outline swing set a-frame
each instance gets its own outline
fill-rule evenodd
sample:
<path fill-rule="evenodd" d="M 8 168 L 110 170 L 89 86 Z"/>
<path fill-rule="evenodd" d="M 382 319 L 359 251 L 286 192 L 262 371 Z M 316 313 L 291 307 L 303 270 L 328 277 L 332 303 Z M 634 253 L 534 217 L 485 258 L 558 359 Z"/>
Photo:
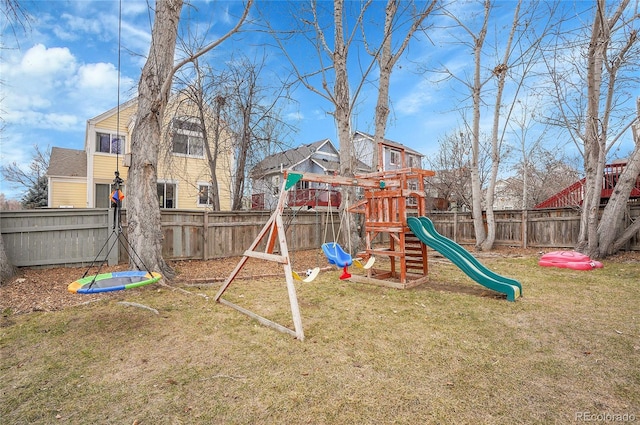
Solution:
<path fill-rule="evenodd" d="M 359 187 L 364 190 L 364 198 L 348 208 L 348 212 L 364 214 L 365 249 L 359 256 L 370 259 L 374 257 L 388 257 L 390 267 L 386 270 L 371 268 L 366 269 L 366 276 L 353 275 L 348 277 L 351 281 L 381 285 L 401 289 L 417 286 L 428 279 L 428 263 L 426 246 L 413 236 L 407 225 L 407 212 L 412 210 L 421 217 L 426 214 L 426 203 L 424 183 L 425 178 L 435 175 L 434 171 L 412 168 L 405 168 L 396 170 L 371 173 L 349 177 L 285 171 L 281 190 L 275 210 L 216 294 L 215 301 L 235 309 L 264 325 L 293 336 L 299 340 L 304 340 L 304 333 L 294 280 L 294 276 L 286 238 L 286 229 L 282 217 L 286 204 L 289 190 L 300 181 Z M 279 263 L 283 267 L 293 321 L 293 330 L 222 298 L 226 291 L 250 258 Z"/>

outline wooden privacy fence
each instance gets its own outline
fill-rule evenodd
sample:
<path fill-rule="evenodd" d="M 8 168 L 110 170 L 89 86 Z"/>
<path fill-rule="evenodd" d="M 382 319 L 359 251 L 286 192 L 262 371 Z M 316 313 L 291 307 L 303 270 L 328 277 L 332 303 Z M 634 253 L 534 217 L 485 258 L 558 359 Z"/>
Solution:
<path fill-rule="evenodd" d="M 574 247 L 578 239 L 580 224 L 580 211 L 573 208 L 556 208 L 552 209 L 528 210 L 506 210 L 494 212 L 496 223 L 496 233 L 495 246 L 510 246 L 526 248 L 557 249 L 569 249 Z M 461 213 L 449 212 L 431 212 L 430 217 L 439 233 L 463 245 L 475 245 L 475 233 L 473 223 L 473 218 L 470 212 Z M 640 205 L 635 205 L 627 209 L 625 216 L 626 225 L 640 217 Z M 625 249 L 636 251 L 640 250 L 640 232 L 629 241 Z"/>
<path fill-rule="evenodd" d="M 112 216 L 107 209 L 44 209 L 42 210 L 27 210 L 7 212 L 0 212 L 0 228 L 6 253 L 10 261 L 16 266 L 44 266 L 73 265 L 91 263 L 104 245 L 108 238 L 112 228 Z M 112 264 L 117 262 L 117 251 L 112 251 L 109 260 Z M 106 258 L 106 248 L 102 257 Z"/>
<path fill-rule="evenodd" d="M 270 217 L 271 211 L 210 212 L 173 210 L 162 210 L 162 228 L 164 237 L 163 256 L 167 259 L 208 259 L 242 255 L 251 244 Z M 283 214 L 283 221 L 287 230 L 287 238 L 289 250 L 295 250 L 319 248 L 323 242 L 323 226 L 326 220 L 326 213 L 302 212 L 288 211 Z M 338 213 L 334 212 L 334 223 L 339 223 Z M 126 219 L 123 224 L 126 230 Z"/>
<path fill-rule="evenodd" d="M 128 261 L 127 253 L 116 240 L 113 228 L 112 209 L 44 209 L 0 212 L 0 228 L 6 252 L 13 265 L 21 267 L 48 266 L 79 266 L 89 264 L 95 260 L 99 263 L 106 260 L 110 265 Z M 188 210 L 162 210 L 163 256 L 169 260 L 208 259 L 242 255 L 269 218 L 270 211 L 228 212 L 208 212 Z M 289 211 L 283 214 L 289 249 L 294 250 L 319 248 L 324 241 L 323 227 L 327 219 L 326 213 Z M 126 210 L 122 215 L 122 225 L 124 238 L 127 232 Z M 337 211 L 332 214 L 337 233 L 340 220 Z M 329 228 L 327 240 L 332 240 L 332 232 Z M 107 259 L 108 247 L 113 246 Z"/>
<path fill-rule="evenodd" d="M 0 212 L 0 228 L 6 252 L 15 266 L 77 266 L 90 263 L 98 256 L 98 262 L 106 259 L 106 248 L 99 257 L 99 252 L 112 233 L 112 209 L 45 209 L 7 212 Z M 269 218 L 269 211 L 211 212 L 184 210 L 163 210 L 161 214 L 164 239 L 163 255 L 167 260 L 208 259 L 242 255 Z M 496 245 L 548 249 L 570 249 L 576 244 L 579 230 L 579 210 L 561 208 L 557 209 L 521 211 L 499 211 L 495 213 L 497 226 Z M 323 242 L 334 240 L 331 222 L 324 212 L 288 211 L 282 216 L 287 229 L 287 240 L 290 251 L 319 248 Z M 439 232 L 463 245 L 472 245 L 476 242 L 471 213 L 431 212 L 430 216 Z M 116 244 L 107 260 L 109 264 L 127 261 L 127 253 Z M 628 210 L 625 220 L 629 222 L 640 217 L 640 206 L 632 206 Z M 640 233 L 628 243 L 627 249 L 640 251 Z M 340 220 L 337 213 L 333 213 L 334 230 L 338 233 Z M 123 231 L 126 236 L 126 211 L 123 215 Z"/>

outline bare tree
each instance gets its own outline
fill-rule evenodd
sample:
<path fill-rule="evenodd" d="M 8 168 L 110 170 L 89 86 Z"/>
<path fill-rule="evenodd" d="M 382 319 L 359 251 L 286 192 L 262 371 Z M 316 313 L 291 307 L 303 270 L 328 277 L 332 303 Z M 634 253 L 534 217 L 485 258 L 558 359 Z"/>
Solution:
<path fill-rule="evenodd" d="M 388 0 L 385 10 L 385 18 L 381 45 L 375 49 L 368 45 L 365 38 L 365 46 L 370 55 L 374 57 L 378 65 L 379 74 L 378 83 L 378 94 L 374 117 L 375 121 L 374 146 L 384 141 L 389 113 L 389 94 L 391 74 L 397 62 L 401 57 L 408 46 L 416 31 L 420 30 L 426 18 L 430 15 L 439 1 L 433 0 L 423 3 L 404 3 L 404 8 L 399 12 L 399 6 L 403 3 L 398 0 Z M 382 163 L 378 155 L 378 149 L 373 149 L 373 167 L 378 170 L 382 170 Z M 402 37 L 401 31 L 409 24 L 399 45 L 394 52 L 393 39 L 397 36 Z M 403 20 L 407 19 L 408 23 Z M 365 32 L 363 25 L 363 33 Z"/>
<path fill-rule="evenodd" d="M 2 25 L 10 28 L 16 40 L 18 39 L 17 33 L 20 29 L 25 32 L 28 31 L 34 18 L 27 12 L 18 0 L 2 0 L 2 7 L 0 8 L 1 12 L 4 16 L 3 23 Z M 3 32 L 4 34 L 4 28 L 2 28 Z"/>
<path fill-rule="evenodd" d="M 233 185 L 232 194 L 232 210 L 238 210 L 242 208 L 248 181 L 247 175 L 253 165 L 257 164 L 272 147 L 278 144 L 280 136 L 290 130 L 281 116 L 282 105 L 290 100 L 286 90 L 290 83 L 284 82 L 266 82 L 265 70 L 266 55 L 259 59 L 251 59 L 246 56 L 240 55 L 228 64 L 227 110 L 226 115 L 231 132 L 235 135 L 235 149 L 236 161 L 232 178 Z M 273 76 L 269 75 L 269 81 L 273 81 Z"/>
<path fill-rule="evenodd" d="M 138 103 L 134 129 L 132 135 L 132 161 L 129 171 L 128 184 L 130 195 L 128 199 L 128 233 L 132 247 L 140 257 L 146 268 L 160 272 L 168 279 L 173 278 L 174 272 L 162 257 L 162 234 L 160 212 L 157 196 L 157 174 L 158 156 L 161 143 L 163 124 L 174 74 L 183 66 L 208 52 L 235 33 L 245 21 L 253 1 L 248 0 L 243 14 L 234 27 L 222 37 L 204 47 L 194 54 L 174 64 L 174 57 L 180 13 L 183 5 L 183 0 L 157 0 L 156 5 L 151 45 L 147 60 L 143 68 L 138 88 Z M 131 255 L 131 267 L 140 268 Z"/>
<path fill-rule="evenodd" d="M 50 146 L 43 150 L 39 145 L 33 145 L 33 156 L 29 165 L 26 169 L 22 167 L 15 161 L 10 164 L 1 166 L 0 172 L 5 182 L 12 183 L 13 187 L 21 190 L 26 193 L 33 190 L 40 192 L 42 191 L 43 180 L 44 182 L 44 196 L 46 202 L 46 174 L 49 164 L 51 153 Z"/>
<path fill-rule="evenodd" d="M 546 127 L 531 140 L 530 133 L 535 122 L 536 114 L 536 107 L 530 107 L 524 102 L 518 99 L 517 103 L 520 108 L 520 115 L 514 114 L 512 120 L 509 125 L 513 131 L 517 144 L 516 150 L 520 153 L 521 160 L 519 170 L 520 180 L 521 184 L 520 191 L 522 198 L 521 208 L 524 210 L 533 206 L 531 202 L 530 189 L 530 179 L 534 173 L 535 162 L 536 154 L 544 149 L 543 145 L 547 131 Z"/>
<path fill-rule="evenodd" d="M 630 194 L 640 177 L 640 96 L 636 101 L 637 114 L 632 129 L 635 148 L 627 160 L 627 165 L 619 177 L 615 189 L 604 210 L 597 229 L 598 237 L 598 251 L 594 252 L 590 248 L 589 252 L 597 257 L 602 257 L 613 254 L 622 248 L 632 237 L 640 232 L 640 218 L 628 224 L 624 220 Z"/>
<path fill-rule="evenodd" d="M 330 103 L 338 137 L 340 161 L 340 175 L 353 177 L 357 168 L 357 160 L 353 143 L 352 119 L 362 89 L 378 65 L 378 105 L 374 113 L 376 125 L 376 141 L 383 139 L 389 112 L 388 95 L 390 76 L 394 66 L 406 48 L 411 38 L 434 8 L 437 1 L 431 1 L 424 5 L 411 2 L 399 13 L 400 1 L 388 0 L 385 9 L 385 23 L 381 33 L 375 36 L 382 42 L 375 47 L 363 40 L 372 58 L 368 61 L 358 61 L 360 66 L 355 73 L 349 66 L 350 56 L 357 54 L 359 29 L 365 35 L 364 18 L 367 13 L 376 13 L 379 8 L 372 8 L 373 0 L 366 0 L 359 3 L 334 0 L 332 10 L 323 9 L 328 3 L 311 0 L 309 10 L 301 6 L 293 11 L 300 23 L 300 28 L 279 32 L 270 27 L 271 32 L 292 66 L 298 82 Z M 317 59 L 312 70 L 306 69 L 289 55 L 286 40 L 291 38 L 305 40 L 316 54 Z M 356 218 L 350 214 L 348 220 L 352 250 L 358 250 L 360 237 L 357 231 Z M 355 187 L 343 187 L 343 209 L 355 200 Z M 406 30 L 394 52 L 393 35 L 402 31 Z M 329 21 L 329 12 L 333 18 Z M 400 20 L 408 16 L 405 21 Z"/>
<path fill-rule="evenodd" d="M 508 182 L 506 190 L 509 197 L 521 199 L 522 209 L 530 209 L 539 203 L 547 199 L 580 180 L 580 173 L 560 148 L 547 149 L 542 144 L 536 144 L 524 148 L 524 156 L 520 158 L 520 162 L 514 164 L 515 174 Z"/>
<path fill-rule="evenodd" d="M 353 90 L 350 83 L 348 65 L 349 53 L 354 50 L 357 35 L 365 13 L 373 1 L 367 0 L 362 3 L 353 3 L 342 0 L 334 0 L 332 10 L 323 9 L 328 3 L 311 0 L 309 9 L 302 3 L 296 3 L 292 9 L 292 13 L 301 27 L 279 32 L 270 25 L 269 30 L 292 67 L 296 80 L 310 91 L 327 100 L 331 105 L 338 136 L 340 163 L 340 174 L 344 176 L 354 176 L 357 168 L 357 162 L 352 141 L 352 116 L 360 92 L 373 68 L 374 60 L 363 67 Z M 308 43 L 317 56 L 316 66 L 311 71 L 304 68 L 310 64 L 295 61 L 289 53 L 289 40 L 293 37 Z M 358 248 L 360 239 L 354 217 L 349 214 L 347 227 L 350 231 L 350 239 L 353 247 Z M 343 198 L 342 209 L 355 199 L 355 187 L 343 187 Z M 330 25 L 325 25 L 330 12 L 332 17 Z"/>
<path fill-rule="evenodd" d="M 445 199 L 448 203 L 456 205 L 465 210 L 471 210 L 472 206 L 471 179 L 471 139 L 463 132 L 446 135 L 438 140 L 439 147 L 436 153 L 427 157 L 426 161 L 430 169 L 436 170 L 436 176 L 427 180 L 426 184 L 430 191 L 436 193 L 438 197 Z M 487 143 L 480 143 L 479 167 L 479 177 L 483 187 L 490 173 L 490 159 Z"/>
<path fill-rule="evenodd" d="M 208 166 L 208 176 L 211 189 L 207 195 L 209 207 L 214 211 L 221 210 L 219 175 L 221 171 L 218 166 L 220 154 L 225 150 L 225 144 L 230 144 L 228 132 L 225 132 L 222 111 L 225 101 L 225 96 L 221 94 L 213 95 L 209 87 L 214 86 L 214 93 L 218 93 L 222 85 L 217 76 L 213 77 L 214 70 L 206 65 L 204 67 L 200 65 L 200 61 L 197 59 L 192 62 L 192 68 L 186 77 L 177 77 L 176 83 L 182 87 L 178 89 L 180 103 L 187 103 L 192 106 L 185 105 L 185 109 L 190 110 L 196 115 L 198 131 L 202 137 L 203 152 L 206 158 Z M 172 156 L 172 149 L 167 147 L 165 161 L 170 164 L 174 162 Z M 179 105 L 174 113 L 179 114 L 182 109 Z"/>
<path fill-rule="evenodd" d="M 480 248 L 486 237 L 482 212 L 482 188 L 479 170 L 480 146 L 480 124 L 482 99 L 481 95 L 483 87 L 492 79 L 493 75 L 483 80 L 482 75 L 482 53 L 488 30 L 491 7 L 491 0 L 484 0 L 480 26 L 476 31 L 466 24 L 454 13 L 449 12 L 445 9 L 444 14 L 453 20 L 472 41 L 466 43 L 472 51 L 474 60 L 472 81 L 467 81 L 445 67 L 444 72 L 446 76 L 456 80 L 468 88 L 471 94 L 473 113 L 471 123 L 466 125 L 470 128 L 464 133 L 469 133 L 471 137 L 471 157 L 470 167 L 472 195 L 472 210 L 476 240 L 476 247 Z"/>
<path fill-rule="evenodd" d="M 237 54 L 227 60 L 221 69 L 216 69 L 210 64 L 201 65 L 195 62 L 193 67 L 181 81 L 183 87 L 180 91 L 188 101 L 195 105 L 200 117 L 205 153 L 209 164 L 212 186 L 218 188 L 218 180 L 229 186 L 232 210 L 243 209 L 249 182 L 248 174 L 252 167 L 283 143 L 279 141 L 292 129 L 281 116 L 283 105 L 290 101 L 287 91 L 289 84 L 275 79 L 272 73 L 266 74 L 266 55 L 254 60 L 243 54 Z M 218 164 L 221 153 L 233 155 L 233 163 L 222 171 Z M 217 210 L 220 204 L 218 192 L 216 190 L 211 203 L 212 209 Z M 207 130 L 207 123 L 212 123 L 211 128 Z"/>
<path fill-rule="evenodd" d="M 584 140 L 585 167 L 587 179 L 583 218 L 586 214 L 587 229 L 580 234 L 587 239 L 579 241 L 579 249 L 584 249 L 586 244 L 586 253 L 597 258 L 611 254 L 611 246 L 621 224 L 624 199 L 615 199 L 605 212 L 608 220 L 604 226 L 599 223 L 600 183 L 606 160 L 609 118 L 615 92 L 616 76 L 622 66 L 626 64 L 628 59 L 627 55 L 637 42 L 637 29 L 631 30 L 625 42 L 617 52 L 609 52 L 608 49 L 612 42 L 612 34 L 630 1 L 623 0 L 614 11 L 610 18 L 606 18 L 605 0 L 598 0 L 587 57 L 587 85 L 588 89 L 587 100 L 588 101 Z M 616 189 L 620 192 L 629 194 L 640 169 L 640 162 L 634 165 L 633 160 L 640 161 L 640 155 L 633 155 L 627 165 L 628 171 L 625 180 L 619 182 Z M 605 92 L 605 107 L 601 109 L 601 91 Z M 608 82 L 602 76 L 606 68 L 609 74 Z"/>
<path fill-rule="evenodd" d="M 0 211 L 14 211 L 22 209 L 22 207 L 21 203 L 13 199 L 7 199 L 4 193 L 0 193 Z"/>
<path fill-rule="evenodd" d="M 628 237 L 623 221 L 624 207 L 635 182 L 636 161 L 640 160 L 635 152 L 627 159 L 629 171 L 624 171 L 625 179 L 619 179 L 614 192 L 615 200 L 606 206 L 603 215 L 607 220 L 599 217 L 602 178 L 606 162 L 623 137 L 639 121 L 634 105 L 634 93 L 640 81 L 636 71 L 640 58 L 637 24 L 640 20 L 637 9 L 629 8 L 631 1 L 624 0 L 614 5 L 608 11 L 604 0 L 597 0 L 594 9 L 594 19 L 588 34 L 583 38 L 569 38 L 560 33 L 556 50 L 545 58 L 553 84 L 555 102 L 558 112 L 555 121 L 565 129 L 582 153 L 586 183 L 582 208 L 580 233 L 576 249 L 596 258 L 608 255 Z M 556 53 L 567 46 L 581 54 L 569 64 L 564 64 Z"/>
<path fill-rule="evenodd" d="M 495 186 L 501 162 L 505 154 L 505 134 L 520 91 L 531 74 L 532 67 L 539 55 L 539 46 L 547 35 L 554 11 L 553 7 L 544 10 L 544 15 L 539 11 L 544 4 L 537 3 L 525 3 L 526 8 L 521 8 L 523 2 L 518 0 L 513 9 L 513 16 L 508 34 L 502 38 L 499 29 L 491 40 L 496 42 L 495 46 L 487 45 L 487 37 L 490 26 L 492 13 L 497 3 L 490 0 L 482 0 L 482 11 L 478 13 L 478 23 L 474 30 L 473 21 L 467 22 L 454 13 L 444 11 L 469 40 L 461 40 L 474 54 L 472 78 L 467 79 L 464 75 L 455 73 L 445 68 L 445 75 L 463 85 L 468 92 L 473 112 L 471 121 L 468 125 L 472 141 L 471 173 L 473 198 L 472 207 L 477 249 L 491 249 L 495 240 L 496 225 L 493 210 Z M 478 169 L 480 149 L 480 124 L 484 111 L 492 117 L 491 144 L 491 171 L 486 188 L 482 187 Z M 534 32 L 532 22 L 542 25 L 543 31 Z M 483 207 L 486 208 L 486 231 L 483 216 Z M 496 52 L 487 59 L 490 48 Z M 487 60 L 496 62 L 488 66 L 484 64 Z M 504 49 L 501 58 L 497 53 L 499 49 Z"/>

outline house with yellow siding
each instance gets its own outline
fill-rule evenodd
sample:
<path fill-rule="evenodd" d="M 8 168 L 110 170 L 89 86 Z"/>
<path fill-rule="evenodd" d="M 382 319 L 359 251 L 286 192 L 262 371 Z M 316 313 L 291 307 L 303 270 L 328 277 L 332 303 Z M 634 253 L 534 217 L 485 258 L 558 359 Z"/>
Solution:
<path fill-rule="evenodd" d="M 87 121 L 84 150 L 78 150 L 53 147 L 47 172 L 49 186 L 48 207 L 53 208 L 106 208 L 110 206 L 110 197 L 116 170 L 124 181 L 123 189 L 126 196 L 131 196 L 127 191 L 127 178 L 131 155 L 131 140 L 138 100 L 133 99 Z M 221 210 L 229 210 L 231 205 L 231 175 L 234 165 L 231 138 L 227 135 L 222 137 L 217 147 L 218 152 L 216 168 L 217 187 L 213 187 L 201 125 L 200 113 L 188 99 L 173 97 L 165 113 L 166 118 L 158 161 L 157 179 L 158 199 L 160 208 L 201 209 L 210 209 L 213 194 L 218 193 Z M 205 118 L 207 134 L 213 134 L 213 116 L 206 110 Z M 126 209 L 126 197 L 122 204 Z"/>

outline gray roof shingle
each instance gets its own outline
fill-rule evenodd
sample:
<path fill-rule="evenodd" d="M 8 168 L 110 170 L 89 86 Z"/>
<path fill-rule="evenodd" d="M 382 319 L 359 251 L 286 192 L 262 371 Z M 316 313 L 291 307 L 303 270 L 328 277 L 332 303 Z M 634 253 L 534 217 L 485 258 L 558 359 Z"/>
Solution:
<path fill-rule="evenodd" d="M 85 150 L 79 150 L 56 147 L 52 147 L 51 152 L 48 169 L 46 175 L 52 177 L 87 177 L 87 158 Z"/>
<path fill-rule="evenodd" d="M 271 173 L 281 168 L 288 169 L 292 166 L 309 157 L 315 152 L 318 147 L 327 142 L 327 138 L 319 141 L 304 145 L 268 156 L 257 164 L 253 169 L 251 173 L 254 178 L 258 178 Z"/>

